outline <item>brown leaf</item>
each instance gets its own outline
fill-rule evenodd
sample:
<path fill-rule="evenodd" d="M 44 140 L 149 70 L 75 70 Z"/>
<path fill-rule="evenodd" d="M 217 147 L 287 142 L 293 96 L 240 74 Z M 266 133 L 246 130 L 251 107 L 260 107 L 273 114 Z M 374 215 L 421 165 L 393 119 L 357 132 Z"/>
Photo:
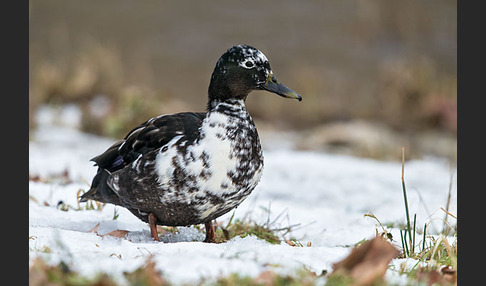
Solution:
<path fill-rule="evenodd" d="M 160 225 L 156 225 L 156 230 L 158 234 L 163 236 L 170 232 L 169 230 L 165 228 Z"/>
<path fill-rule="evenodd" d="M 457 270 L 449 266 L 447 266 L 443 268 L 442 267 L 441 271 L 443 275 L 443 280 L 444 280 L 452 284 L 456 284 L 457 280 Z"/>
<path fill-rule="evenodd" d="M 289 245 L 295 247 L 296 245 L 293 241 L 285 239 L 285 242 Z"/>
<path fill-rule="evenodd" d="M 427 286 L 428 285 L 431 285 L 436 283 L 440 281 L 441 277 L 441 274 L 437 271 L 433 270 L 429 270 L 419 269 L 419 270 L 417 273 L 417 280 L 421 282 L 425 282 Z"/>
<path fill-rule="evenodd" d="M 440 272 L 436 270 L 432 270 L 424 268 L 420 268 L 417 273 L 417 280 L 421 282 L 426 283 L 426 285 L 452 285 L 456 284 L 457 279 L 456 274 L 456 270 L 449 266 L 445 266 L 447 267 L 442 268 Z"/>
<path fill-rule="evenodd" d="M 103 237 L 107 235 L 115 237 L 120 238 L 124 237 L 130 231 L 124 230 L 115 230 L 108 233 L 102 235 L 98 233 L 98 228 L 100 227 L 100 223 L 98 223 L 94 228 L 87 232 L 91 232 L 101 237 Z"/>
<path fill-rule="evenodd" d="M 129 234 L 129 231 L 125 230 L 116 230 L 112 231 L 103 235 L 98 235 L 102 237 L 107 235 L 120 238 L 124 237 L 128 232 Z"/>
<path fill-rule="evenodd" d="M 330 275 L 347 275 L 354 279 L 354 285 L 370 285 L 378 280 L 383 278 L 388 268 L 389 262 L 401 252 L 382 237 L 376 237 L 371 240 L 364 243 L 353 249 L 349 255 L 341 261 L 333 264 L 333 271 Z"/>

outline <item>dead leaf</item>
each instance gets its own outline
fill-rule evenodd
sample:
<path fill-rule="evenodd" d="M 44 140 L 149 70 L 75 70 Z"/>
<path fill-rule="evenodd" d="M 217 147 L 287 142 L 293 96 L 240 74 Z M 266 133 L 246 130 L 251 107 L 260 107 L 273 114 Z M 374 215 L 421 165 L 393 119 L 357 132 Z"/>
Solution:
<path fill-rule="evenodd" d="M 170 231 L 164 228 L 160 225 L 156 225 L 156 230 L 158 234 L 163 236 L 167 234 L 168 233 L 170 233 Z"/>
<path fill-rule="evenodd" d="M 124 230 L 115 230 L 108 233 L 102 235 L 98 233 L 98 228 L 100 227 L 100 223 L 98 223 L 94 228 L 87 232 L 91 232 L 101 237 L 103 237 L 107 235 L 115 237 L 120 238 L 124 237 L 130 231 Z"/>
<path fill-rule="evenodd" d="M 429 286 L 430 285 L 455 285 L 457 280 L 456 274 L 456 270 L 449 266 L 445 266 L 447 267 L 442 268 L 440 272 L 436 270 L 432 270 L 424 268 L 420 268 L 417 272 L 417 280 L 424 283 Z"/>
<path fill-rule="evenodd" d="M 442 267 L 441 271 L 443 275 L 443 279 L 447 281 L 452 284 L 456 284 L 457 280 L 457 270 L 450 266 L 447 266 L 443 268 Z"/>
<path fill-rule="evenodd" d="M 400 251 L 383 238 L 379 236 L 363 243 L 354 249 L 349 255 L 341 261 L 333 264 L 333 272 L 329 275 L 346 275 L 351 277 L 354 281 L 353 285 L 370 285 L 383 278 L 388 268 L 390 261 L 398 255 Z"/>
<path fill-rule="evenodd" d="M 125 230 L 116 230 L 112 231 L 103 235 L 98 235 L 102 237 L 107 235 L 120 238 L 124 237 L 128 232 L 129 234 L 129 231 Z"/>
<path fill-rule="evenodd" d="M 289 245 L 295 247 L 296 245 L 293 241 L 285 239 L 285 242 Z"/>
<path fill-rule="evenodd" d="M 419 271 L 417 273 L 417 280 L 421 282 L 425 282 L 427 286 L 428 285 L 431 285 L 437 283 L 441 278 L 441 276 L 439 272 L 434 270 L 429 270 L 419 269 Z"/>

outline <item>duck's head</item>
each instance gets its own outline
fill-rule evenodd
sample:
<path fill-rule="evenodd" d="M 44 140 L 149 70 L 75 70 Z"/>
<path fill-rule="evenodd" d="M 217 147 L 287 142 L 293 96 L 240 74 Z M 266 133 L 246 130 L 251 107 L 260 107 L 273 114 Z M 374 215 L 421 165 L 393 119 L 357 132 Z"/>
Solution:
<path fill-rule="evenodd" d="M 302 97 L 298 94 L 278 81 L 274 75 L 267 58 L 262 52 L 252 46 L 244 45 L 237 45 L 227 50 L 219 59 L 213 72 L 209 88 L 209 103 L 233 100 L 245 100 L 248 94 L 254 90 L 265 90 L 279 95 L 286 98 L 292 98 L 301 101 Z"/>

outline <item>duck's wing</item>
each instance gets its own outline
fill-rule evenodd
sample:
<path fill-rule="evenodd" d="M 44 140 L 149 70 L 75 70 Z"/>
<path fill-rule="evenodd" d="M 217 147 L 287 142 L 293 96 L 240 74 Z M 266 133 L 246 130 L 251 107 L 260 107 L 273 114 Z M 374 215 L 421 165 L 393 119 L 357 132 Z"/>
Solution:
<path fill-rule="evenodd" d="M 186 112 L 169 115 L 164 115 L 152 118 L 130 131 L 124 139 L 117 142 L 110 147 L 103 153 L 91 159 L 100 167 L 110 172 L 113 172 L 120 169 L 136 160 L 139 156 L 158 149 L 165 145 L 176 136 L 183 135 L 189 144 L 199 137 L 199 129 L 207 113 L 201 113 Z"/>
<path fill-rule="evenodd" d="M 186 144 L 190 144 L 199 138 L 199 129 L 207 113 L 197 113 L 187 112 L 170 115 L 164 115 L 152 118 L 143 123 L 129 132 L 125 138 L 115 143 L 111 146 L 103 153 L 91 159 L 99 167 L 97 173 L 93 179 L 90 190 L 80 198 L 80 202 L 85 202 L 89 199 L 97 200 L 106 203 L 121 204 L 119 197 L 113 191 L 108 182 L 111 173 L 121 169 L 130 164 L 140 156 L 151 152 L 155 152 L 168 143 L 176 136 L 182 136 L 187 140 Z"/>

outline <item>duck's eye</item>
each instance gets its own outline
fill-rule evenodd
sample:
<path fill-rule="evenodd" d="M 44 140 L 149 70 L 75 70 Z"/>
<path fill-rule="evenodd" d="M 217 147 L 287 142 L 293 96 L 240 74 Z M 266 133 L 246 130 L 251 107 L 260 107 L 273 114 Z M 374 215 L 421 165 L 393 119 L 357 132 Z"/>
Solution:
<path fill-rule="evenodd" d="M 246 67 L 250 68 L 254 66 L 254 63 L 251 61 L 246 61 L 245 64 Z"/>

